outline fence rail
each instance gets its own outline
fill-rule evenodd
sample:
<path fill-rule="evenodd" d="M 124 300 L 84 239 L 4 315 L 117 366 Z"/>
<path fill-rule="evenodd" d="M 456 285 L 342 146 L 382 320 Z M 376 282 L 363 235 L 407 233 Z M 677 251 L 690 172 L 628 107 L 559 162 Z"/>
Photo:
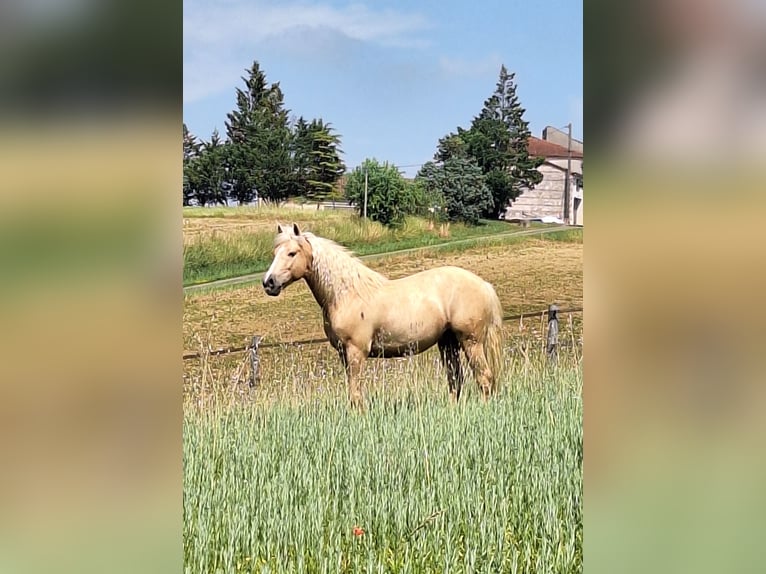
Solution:
<path fill-rule="evenodd" d="M 209 357 L 247 351 L 257 351 L 262 349 L 292 346 L 304 346 L 328 342 L 327 338 L 315 338 L 293 341 L 284 341 L 263 343 L 263 337 L 255 336 L 248 344 L 237 346 L 221 347 L 204 351 L 187 351 L 182 356 L 183 360 L 199 359 L 203 356 Z M 520 314 L 504 316 L 503 322 L 541 316 L 548 315 L 548 340 L 547 347 L 549 355 L 553 354 L 557 345 L 558 327 L 558 315 L 563 314 L 569 314 L 583 312 L 583 307 L 560 309 L 555 305 L 551 305 L 548 309 Z M 552 338 L 552 332 L 556 333 Z"/>

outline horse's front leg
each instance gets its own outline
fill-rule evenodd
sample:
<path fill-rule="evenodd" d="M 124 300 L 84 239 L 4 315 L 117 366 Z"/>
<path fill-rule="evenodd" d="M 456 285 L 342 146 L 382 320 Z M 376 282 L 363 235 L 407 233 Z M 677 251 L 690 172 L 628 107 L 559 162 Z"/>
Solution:
<path fill-rule="evenodd" d="M 347 343 L 341 353 L 341 357 L 346 370 L 348 389 L 348 394 L 351 405 L 361 411 L 365 411 L 365 405 L 364 400 L 362 375 L 363 366 L 368 354 L 365 350 L 351 343 Z"/>

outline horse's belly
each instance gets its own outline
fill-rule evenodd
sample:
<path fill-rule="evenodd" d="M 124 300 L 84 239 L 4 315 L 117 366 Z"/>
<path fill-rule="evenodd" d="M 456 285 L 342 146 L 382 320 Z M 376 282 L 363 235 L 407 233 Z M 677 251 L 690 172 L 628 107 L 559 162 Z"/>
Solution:
<path fill-rule="evenodd" d="M 421 353 L 434 345 L 435 341 L 429 344 L 409 345 L 390 345 L 384 346 L 373 344 L 369 353 L 369 357 L 374 358 L 389 358 L 404 357 Z"/>
<path fill-rule="evenodd" d="M 401 357 L 420 353 L 435 345 L 442 333 L 441 329 L 438 331 L 432 330 L 428 333 L 415 334 L 395 333 L 389 331 L 381 330 L 372 338 L 369 356 L 378 358 Z"/>
<path fill-rule="evenodd" d="M 389 293 L 385 300 L 379 301 L 379 310 L 374 323 L 375 327 L 371 343 L 370 356 L 377 357 L 400 357 L 422 352 L 434 345 L 444 332 L 446 321 L 443 307 L 438 299 L 422 291 L 411 291 L 403 293 Z"/>

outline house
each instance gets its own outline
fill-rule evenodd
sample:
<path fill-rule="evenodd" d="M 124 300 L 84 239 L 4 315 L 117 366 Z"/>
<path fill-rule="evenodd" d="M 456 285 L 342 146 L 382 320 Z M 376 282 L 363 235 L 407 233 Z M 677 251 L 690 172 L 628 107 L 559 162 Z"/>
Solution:
<path fill-rule="evenodd" d="M 583 203 L 582 182 L 583 142 L 573 139 L 569 143 L 568 134 L 549 126 L 543 130 L 542 139 L 533 136 L 529 138 L 528 149 L 531 156 L 544 158 L 542 165 L 538 169 L 544 178 L 531 190 L 526 190 L 508 206 L 504 215 L 505 220 L 523 220 L 547 218 L 555 218 L 577 225 L 583 225 Z M 569 209 L 565 211 L 564 201 L 568 161 L 571 165 Z"/>

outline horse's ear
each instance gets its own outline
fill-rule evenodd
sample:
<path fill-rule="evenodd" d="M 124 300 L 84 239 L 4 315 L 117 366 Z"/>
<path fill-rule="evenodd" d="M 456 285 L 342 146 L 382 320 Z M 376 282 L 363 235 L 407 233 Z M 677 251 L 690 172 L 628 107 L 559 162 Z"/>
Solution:
<path fill-rule="evenodd" d="M 295 236 L 299 236 L 300 235 L 300 231 L 296 223 L 294 223 L 293 226 L 293 232 Z"/>
<path fill-rule="evenodd" d="M 278 224 L 277 227 L 277 232 L 278 234 L 282 234 L 283 232 L 283 230 L 280 224 Z"/>

